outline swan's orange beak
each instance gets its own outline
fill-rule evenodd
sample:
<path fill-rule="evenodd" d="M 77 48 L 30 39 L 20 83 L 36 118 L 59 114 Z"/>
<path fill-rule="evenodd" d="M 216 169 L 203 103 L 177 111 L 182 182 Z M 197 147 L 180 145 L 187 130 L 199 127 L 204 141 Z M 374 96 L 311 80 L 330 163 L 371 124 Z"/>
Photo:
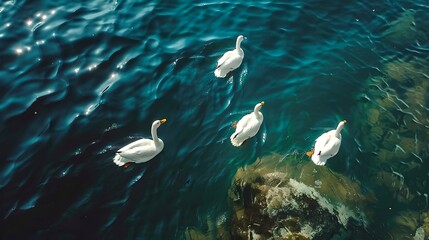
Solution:
<path fill-rule="evenodd" d="M 348 122 L 345 120 L 343 120 L 343 123 L 346 124 Z"/>
<path fill-rule="evenodd" d="M 161 119 L 163 120 L 160 120 L 161 125 L 162 124 L 168 121 L 165 119 Z"/>
<path fill-rule="evenodd" d="M 265 103 L 266 102 L 262 101 L 259 103 L 263 106 Z"/>

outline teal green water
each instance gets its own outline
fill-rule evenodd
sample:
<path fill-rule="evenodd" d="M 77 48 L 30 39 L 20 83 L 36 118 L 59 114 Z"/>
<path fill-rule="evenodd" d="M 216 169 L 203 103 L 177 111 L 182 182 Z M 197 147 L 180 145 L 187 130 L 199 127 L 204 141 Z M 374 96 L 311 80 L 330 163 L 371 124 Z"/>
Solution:
<path fill-rule="evenodd" d="M 363 160 L 371 152 L 361 146 L 368 135 L 359 125 L 366 110 L 358 108 L 371 76 L 382 75 L 385 62 L 401 59 L 427 58 L 429 51 L 428 5 L 426 1 L 344 1 L 340 3 L 321 1 L 260 2 L 172 1 L 105 1 L 4 1 L 0 3 L 0 77 L 0 152 L 1 236 L 5 239 L 73 239 L 77 238 L 130 239 L 181 239 L 187 226 L 204 227 L 208 217 L 227 219 L 230 213 L 227 192 L 236 170 L 269 153 L 303 153 L 311 148 L 314 140 L 323 132 L 336 126 L 340 120 L 348 120 L 339 154 L 328 162 L 326 167 L 355 179 L 368 189 L 375 190 L 374 183 L 368 177 L 369 173 L 387 169 L 396 172 L 403 177 L 416 197 L 411 202 L 390 204 L 398 211 L 406 209 L 427 210 L 428 182 L 428 151 L 422 151 L 419 167 L 409 171 L 388 164 L 376 164 Z M 150 136 L 150 124 L 161 117 L 169 120 L 157 132 L 166 144 L 163 152 L 151 161 L 125 169 L 117 167 L 112 161 L 116 150 L 134 140 Z M 263 108 L 264 122 L 258 134 L 241 148 L 233 148 L 228 139 L 233 131 L 231 124 L 253 109 L 254 105 L 262 100 L 266 103 Z M 245 56 L 242 66 L 226 79 L 216 79 L 213 73 L 218 58 L 226 51 L 234 47 L 236 37 L 241 34 L 249 38 L 242 43 Z M 405 44 L 383 41 L 383 34 L 405 11 L 411 11 L 420 31 Z M 374 207 L 376 221 L 383 222 L 389 218 L 389 196 L 382 193 Z M 377 239 L 385 235 L 387 226 L 383 224 L 368 227 L 369 235 Z M 428 129 L 429 123 L 420 122 L 422 129 Z"/>

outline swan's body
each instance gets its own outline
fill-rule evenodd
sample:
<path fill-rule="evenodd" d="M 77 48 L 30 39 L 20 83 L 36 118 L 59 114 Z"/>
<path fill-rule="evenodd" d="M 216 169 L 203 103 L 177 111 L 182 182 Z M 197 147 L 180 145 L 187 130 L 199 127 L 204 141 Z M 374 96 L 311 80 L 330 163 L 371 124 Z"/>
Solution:
<path fill-rule="evenodd" d="M 124 164 L 136 163 L 140 163 L 149 161 L 162 151 L 164 147 L 164 143 L 157 135 L 157 128 L 162 124 L 166 122 L 166 118 L 161 120 L 157 120 L 153 122 L 151 130 L 152 139 L 141 139 L 131 143 L 125 146 L 118 150 L 113 160 L 116 165 L 121 166 L 129 166 Z"/>
<path fill-rule="evenodd" d="M 315 143 L 314 152 L 311 157 L 312 161 L 317 165 L 325 165 L 328 159 L 334 156 L 338 153 L 341 143 L 342 138 L 340 133 L 344 126 L 346 120 L 340 122 L 335 130 L 331 130 L 323 134 L 317 138 Z"/>
<path fill-rule="evenodd" d="M 243 60 L 244 56 L 244 52 L 241 48 L 240 46 L 242 41 L 247 38 L 241 35 L 237 37 L 236 44 L 236 48 L 225 53 L 224 53 L 222 57 L 218 60 L 216 69 L 215 69 L 214 73 L 216 77 L 223 78 L 227 76 L 230 72 L 238 68 L 241 64 Z"/>
<path fill-rule="evenodd" d="M 261 103 L 256 104 L 256 105 L 253 112 L 248 114 L 241 118 L 241 120 L 237 123 L 235 131 L 231 136 L 230 139 L 233 146 L 238 147 L 242 145 L 244 141 L 256 135 L 259 130 L 261 125 L 262 125 L 263 119 L 263 115 L 260 111 L 261 108 L 264 104 L 263 100 Z"/>

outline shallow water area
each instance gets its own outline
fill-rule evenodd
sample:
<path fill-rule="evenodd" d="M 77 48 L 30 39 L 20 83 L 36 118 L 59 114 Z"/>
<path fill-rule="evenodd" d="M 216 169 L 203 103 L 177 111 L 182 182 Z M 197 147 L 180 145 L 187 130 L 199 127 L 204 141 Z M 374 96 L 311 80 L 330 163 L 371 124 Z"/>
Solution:
<path fill-rule="evenodd" d="M 91 238 L 124 239 L 190 239 L 190 227 L 210 238 L 216 238 L 215 229 L 228 239 L 231 213 L 228 191 L 238 169 L 255 163 L 259 158 L 273 154 L 298 156 L 297 165 L 312 161 L 304 156 L 319 135 L 333 128 L 344 118 L 348 122 L 342 133 L 343 141 L 339 152 L 324 168 L 352 181 L 364 191 L 375 192 L 375 203 L 363 211 L 370 213 L 366 237 L 374 239 L 390 239 L 428 234 L 429 114 L 429 57 L 429 4 L 425 1 L 352 1 L 336 4 L 320 1 L 264 2 L 122 1 L 0 1 L 0 77 L 0 153 L 1 239 Z M 165 146 L 164 150 L 151 161 L 124 169 L 116 166 L 112 161 L 116 151 L 125 145 L 142 137 L 149 138 L 152 121 L 163 118 L 168 120 L 157 131 Z M 233 132 L 232 125 L 261 101 L 266 101 L 262 109 L 264 121 L 257 135 L 240 148 L 232 147 L 229 137 Z M 241 34 L 248 38 L 242 44 L 245 55 L 242 65 L 227 78 L 216 78 L 213 73 L 218 59 L 235 45 L 235 38 Z M 314 179 L 316 189 L 324 184 L 326 179 Z"/>

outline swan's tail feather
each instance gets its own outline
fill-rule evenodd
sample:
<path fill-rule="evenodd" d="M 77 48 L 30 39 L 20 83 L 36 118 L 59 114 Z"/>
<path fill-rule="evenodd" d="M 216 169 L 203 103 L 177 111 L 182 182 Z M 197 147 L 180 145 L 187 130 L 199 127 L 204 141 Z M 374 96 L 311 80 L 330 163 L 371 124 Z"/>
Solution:
<path fill-rule="evenodd" d="M 241 146 L 243 142 L 238 140 L 237 136 L 238 134 L 239 133 L 235 133 L 231 135 L 230 140 L 233 146 L 237 147 Z"/>
<path fill-rule="evenodd" d="M 214 72 L 215 76 L 221 78 L 227 77 L 226 76 L 227 73 L 223 72 L 220 68 L 217 68 Z"/>
<path fill-rule="evenodd" d="M 328 157 L 316 154 L 313 154 L 311 158 L 313 162 L 317 165 L 321 166 L 325 165 L 328 159 Z"/>
<path fill-rule="evenodd" d="M 126 162 L 124 158 L 117 153 L 116 154 L 113 160 L 114 163 L 119 166 L 123 166 Z"/>

